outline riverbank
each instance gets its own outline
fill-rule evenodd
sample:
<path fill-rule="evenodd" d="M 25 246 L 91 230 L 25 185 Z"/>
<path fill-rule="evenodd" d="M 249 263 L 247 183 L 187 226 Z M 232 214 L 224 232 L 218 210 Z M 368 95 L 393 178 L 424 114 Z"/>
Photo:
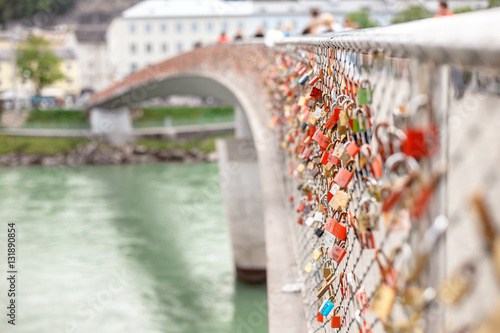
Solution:
<path fill-rule="evenodd" d="M 109 165 L 178 162 L 192 162 L 215 161 L 217 157 L 215 151 L 215 141 L 220 135 L 198 140 L 168 141 L 141 140 L 135 145 L 127 145 L 119 147 L 113 147 L 103 143 L 83 139 L 67 138 L 31 138 L 4 136 L 0 136 L 0 166 L 8 167 L 29 166 L 73 166 L 96 165 Z"/>

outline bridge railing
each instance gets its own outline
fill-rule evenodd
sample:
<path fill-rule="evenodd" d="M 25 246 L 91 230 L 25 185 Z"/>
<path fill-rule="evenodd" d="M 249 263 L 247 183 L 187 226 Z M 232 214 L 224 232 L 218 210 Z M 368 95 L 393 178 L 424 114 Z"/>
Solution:
<path fill-rule="evenodd" d="M 309 332 L 468 332 L 495 332 L 499 315 L 500 255 L 498 237 L 500 218 L 500 187 L 498 170 L 500 133 L 500 82 L 498 74 L 500 69 L 500 10 L 492 10 L 448 18 L 432 19 L 384 28 L 349 32 L 326 38 L 290 38 L 275 45 L 266 80 L 272 111 L 270 124 L 281 142 L 279 153 L 283 155 L 281 168 L 287 195 L 290 201 L 290 228 L 300 277 L 307 324 Z"/>

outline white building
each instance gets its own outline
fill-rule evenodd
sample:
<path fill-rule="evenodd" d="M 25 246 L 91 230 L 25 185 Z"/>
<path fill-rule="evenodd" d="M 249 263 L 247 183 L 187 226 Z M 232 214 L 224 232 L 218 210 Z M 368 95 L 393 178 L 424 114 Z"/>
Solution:
<path fill-rule="evenodd" d="M 82 90 L 90 89 L 95 91 L 99 91 L 104 89 L 111 85 L 114 77 L 106 41 L 106 30 L 78 30 L 75 32 L 78 43 L 77 47 L 78 53 L 78 59 L 80 67 L 80 82 Z"/>
<path fill-rule="evenodd" d="M 146 0 L 123 12 L 122 16 L 112 21 L 108 29 L 108 45 L 112 59 L 113 68 L 118 78 L 122 78 L 130 73 L 178 54 L 192 49 L 196 43 L 209 44 L 216 42 L 223 30 L 230 37 L 234 36 L 238 29 L 246 30 L 252 10 L 252 4 L 248 2 L 241 2 L 227 3 L 222 1 L 198 0 Z"/>

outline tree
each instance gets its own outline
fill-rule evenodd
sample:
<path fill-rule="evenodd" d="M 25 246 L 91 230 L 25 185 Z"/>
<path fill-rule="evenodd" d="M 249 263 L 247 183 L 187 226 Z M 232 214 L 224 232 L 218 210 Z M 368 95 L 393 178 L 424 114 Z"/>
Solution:
<path fill-rule="evenodd" d="M 42 37 L 37 36 L 30 34 L 25 40 L 18 45 L 16 52 L 18 73 L 20 77 L 29 79 L 35 86 L 37 95 L 40 95 L 41 91 L 43 88 L 52 84 L 65 78 L 65 76 L 60 66 L 62 61 L 50 48 L 50 42 Z"/>
<path fill-rule="evenodd" d="M 15 0 L 0 0 L 0 23 L 5 30 L 7 21 L 14 19 L 31 19 L 36 13 L 42 13 L 49 17 L 62 14 L 68 11 L 74 4 L 76 0 L 21 0 L 23 1 Z"/>
<path fill-rule="evenodd" d="M 411 6 L 401 11 L 395 15 L 391 22 L 393 24 L 401 23 L 406 22 L 422 19 L 431 17 L 432 15 L 431 13 L 421 6 L 415 5 L 417 6 Z"/>
<path fill-rule="evenodd" d="M 488 8 L 499 7 L 500 5 L 500 0 L 489 0 L 489 3 Z"/>
<path fill-rule="evenodd" d="M 355 23 L 362 29 L 366 28 L 377 27 L 378 25 L 377 21 L 372 21 L 367 10 L 360 10 L 362 11 L 357 11 L 349 13 L 347 17 L 350 22 Z"/>

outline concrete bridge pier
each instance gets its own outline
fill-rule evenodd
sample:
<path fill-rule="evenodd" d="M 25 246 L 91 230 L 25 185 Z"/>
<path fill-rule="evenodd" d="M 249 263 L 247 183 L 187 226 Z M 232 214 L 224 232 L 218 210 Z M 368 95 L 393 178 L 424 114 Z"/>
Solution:
<path fill-rule="evenodd" d="M 92 134 L 102 138 L 106 141 L 114 145 L 120 145 L 132 142 L 134 141 L 132 120 L 131 119 L 129 107 L 122 107 L 114 109 L 110 109 L 95 107 L 90 110 L 90 122 Z"/>
<path fill-rule="evenodd" d="M 266 260 L 265 237 L 259 170 L 257 154 L 248 122 L 245 115 L 240 107 L 235 107 L 236 123 L 236 139 L 218 139 L 217 144 L 217 150 L 219 158 L 219 164 L 221 187 L 230 237 L 237 278 L 245 282 L 260 283 L 266 281 Z"/>

